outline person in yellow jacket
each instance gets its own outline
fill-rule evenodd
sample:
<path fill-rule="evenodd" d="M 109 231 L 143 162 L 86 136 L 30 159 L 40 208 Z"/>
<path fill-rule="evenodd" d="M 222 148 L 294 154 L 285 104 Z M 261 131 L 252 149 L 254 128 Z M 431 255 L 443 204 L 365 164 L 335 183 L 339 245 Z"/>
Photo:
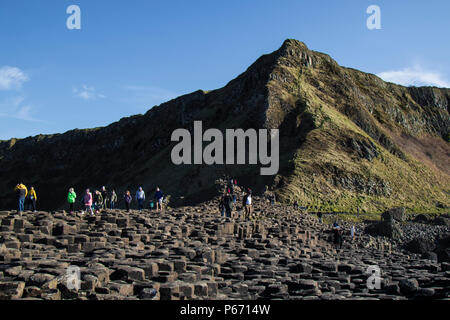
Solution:
<path fill-rule="evenodd" d="M 32 207 L 31 208 L 33 212 L 36 212 L 36 207 L 37 197 L 36 192 L 34 188 L 35 187 L 31 187 L 28 194 L 27 198 L 28 202 L 28 208 Z"/>
<path fill-rule="evenodd" d="M 18 200 L 18 212 L 23 212 L 24 210 L 25 201 L 27 194 L 28 196 L 28 191 L 26 187 L 23 183 L 20 183 L 16 186 L 15 191 L 17 192 Z"/>

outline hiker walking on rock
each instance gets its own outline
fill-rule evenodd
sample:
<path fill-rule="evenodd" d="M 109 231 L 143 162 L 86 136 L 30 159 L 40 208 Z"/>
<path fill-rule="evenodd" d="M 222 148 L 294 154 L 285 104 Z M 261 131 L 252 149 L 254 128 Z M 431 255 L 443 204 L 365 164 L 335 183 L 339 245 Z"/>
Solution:
<path fill-rule="evenodd" d="M 114 189 L 111 192 L 109 199 L 110 199 L 110 208 L 113 209 L 115 208 L 117 201 L 117 195 Z"/>
<path fill-rule="evenodd" d="M 27 207 L 30 208 L 31 206 L 31 210 L 34 212 L 36 212 L 36 207 L 37 197 L 36 192 L 34 188 L 35 187 L 31 187 L 27 196 Z"/>
<path fill-rule="evenodd" d="M 69 204 L 69 212 L 72 213 L 73 213 L 74 209 L 74 206 L 76 199 L 77 196 L 74 190 L 74 188 L 70 188 L 69 191 L 67 198 L 67 200 Z"/>
<path fill-rule="evenodd" d="M 109 195 L 104 185 L 101 190 L 102 200 L 102 209 L 107 209 L 107 204 L 109 200 Z"/>
<path fill-rule="evenodd" d="M 298 210 L 299 207 L 298 202 L 299 201 L 295 200 L 293 206 L 294 210 Z"/>
<path fill-rule="evenodd" d="M 138 210 L 141 211 L 143 210 L 145 198 L 145 192 L 144 192 L 142 187 L 139 187 L 138 191 L 136 193 L 135 197 L 138 203 Z"/>
<path fill-rule="evenodd" d="M 130 208 L 132 200 L 132 198 L 131 194 L 129 190 L 127 190 L 124 195 L 124 199 L 126 207 L 127 212 L 130 212 Z"/>
<path fill-rule="evenodd" d="M 222 218 L 223 217 L 225 216 L 225 209 L 224 198 L 223 196 L 220 200 L 219 205 L 219 210 Z"/>
<path fill-rule="evenodd" d="M 85 212 L 86 214 L 89 209 L 91 216 L 94 216 L 94 213 L 92 209 L 93 202 L 93 198 L 92 194 L 89 189 L 86 189 L 86 191 L 83 197 L 84 208 L 83 215 Z"/>
<path fill-rule="evenodd" d="M 156 191 L 154 196 L 156 203 L 156 208 L 157 212 L 158 210 L 162 211 L 163 209 L 163 200 L 164 196 L 162 191 L 157 186 Z"/>
<path fill-rule="evenodd" d="M 333 225 L 334 242 L 337 248 L 341 249 L 342 247 L 343 239 L 342 234 L 342 230 L 336 220 Z"/>
<path fill-rule="evenodd" d="M 252 212 L 252 193 L 251 189 L 248 189 L 248 190 L 244 197 L 243 198 L 244 216 L 244 220 L 246 218 L 250 218 L 250 216 Z"/>
<path fill-rule="evenodd" d="M 231 218 L 232 212 L 232 202 L 233 204 L 232 198 L 230 194 L 230 192 L 226 192 L 223 197 L 221 203 L 222 201 L 223 208 L 225 212 L 226 216 Z M 223 214 L 222 215 L 223 217 Z"/>
<path fill-rule="evenodd" d="M 353 224 L 350 230 L 350 232 L 352 243 L 355 239 L 356 231 L 356 228 Z"/>
<path fill-rule="evenodd" d="M 17 192 L 18 200 L 18 211 L 19 213 L 24 211 L 25 201 L 28 191 L 26 187 L 23 183 L 19 183 L 15 188 L 14 190 Z"/>
<path fill-rule="evenodd" d="M 97 190 L 96 190 L 94 194 L 94 204 L 96 212 L 96 213 L 100 213 L 100 209 L 101 211 L 103 208 L 103 197 L 101 192 Z"/>

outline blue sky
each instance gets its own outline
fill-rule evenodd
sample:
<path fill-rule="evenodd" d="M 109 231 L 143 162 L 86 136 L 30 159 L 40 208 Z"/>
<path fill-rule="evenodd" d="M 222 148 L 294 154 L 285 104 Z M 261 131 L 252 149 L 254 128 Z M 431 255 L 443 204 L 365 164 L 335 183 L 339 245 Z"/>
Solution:
<path fill-rule="evenodd" d="M 242 0 L 177 1 L 133 0 L 0 0 L 0 139 L 21 138 L 42 133 L 61 133 L 71 129 L 103 126 L 129 115 L 144 113 L 150 108 L 174 97 L 200 89 L 209 90 L 221 87 L 241 73 L 261 55 L 278 49 L 286 38 L 294 38 L 305 42 L 309 48 L 330 54 L 339 64 L 379 75 L 388 80 L 403 84 L 426 84 L 449 87 L 450 79 L 450 18 L 450 0 L 411 1 L 347 0 L 334 1 Z M 381 30 L 369 30 L 366 25 L 368 5 L 379 5 L 381 12 Z M 78 5 L 81 10 L 81 30 L 68 30 L 66 8 L 71 5 Z"/>

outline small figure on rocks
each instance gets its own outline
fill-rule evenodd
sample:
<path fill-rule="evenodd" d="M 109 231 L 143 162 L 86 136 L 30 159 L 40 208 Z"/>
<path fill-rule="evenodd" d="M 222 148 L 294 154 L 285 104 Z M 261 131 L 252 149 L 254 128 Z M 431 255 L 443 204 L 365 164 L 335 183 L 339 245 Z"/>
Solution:
<path fill-rule="evenodd" d="M 223 217 L 225 216 L 225 209 L 224 198 L 223 196 L 220 200 L 219 205 L 219 210 L 222 218 Z"/>
<path fill-rule="evenodd" d="M 352 243 L 355 239 L 356 231 L 356 228 L 353 224 L 350 230 L 350 232 Z"/>
<path fill-rule="evenodd" d="M 124 195 L 124 199 L 127 212 L 130 212 L 130 208 L 132 200 L 132 198 L 131 194 L 129 190 L 127 190 Z"/>
<path fill-rule="evenodd" d="M 299 207 L 298 202 L 299 201 L 295 200 L 293 206 L 294 210 L 298 210 Z"/>
<path fill-rule="evenodd" d="M 227 217 L 231 217 L 232 213 L 232 202 L 233 204 L 232 198 L 229 191 L 227 193 L 226 191 L 221 201 L 222 205 L 222 216 L 223 216 L 225 212 L 226 216 Z"/>
<path fill-rule="evenodd" d="M 23 183 L 19 183 L 15 188 L 14 190 L 17 192 L 18 200 L 18 212 L 20 213 L 24 211 L 25 201 L 28 191 L 26 187 Z"/>
<path fill-rule="evenodd" d="M 31 187 L 27 196 L 27 207 L 33 211 L 34 212 L 36 212 L 36 209 L 37 195 L 35 190 L 34 187 Z"/>
<path fill-rule="evenodd" d="M 162 211 L 163 209 L 163 200 L 164 196 L 162 191 L 161 191 L 159 187 L 157 187 L 156 190 L 154 198 L 155 198 L 156 202 L 156 208 L 157 212 L 158 210 Z"/>
<path fill-rule="evenodd" d="M 110 208 L 113 209 L 114 209 L 117 203 L 117 195 L 114 189 L 111 192 L 109 199 L 110 199 Z"/>
<path fill-rule="evenodd" d="M 249 189 L 248 190 L 244 197 L 243 198 L 244 216 L 244 220 L 246 218 L 250 218 L 250 217 L 252 213 L 252 191 L 253 190 Z"/>
<path fill-rule="evenodd" d="M 145 198 L 145 193 L 142 187 L 139 187 L 138 191 L 136 193 L 135 197 L 138 203 L 138 210 L 141 212 L 143 210 Z"/>
<path fill-rule="evenodd" d="M 103 208 L 103 197 L 101 192 L 97 190 L 96 190 L 94 194 L 94 203 L 95 211 L 96 213 L 100 213 L 100 212 Z"/>
<path fill-rule="evenodd" d="M 274 193 L 272 193 L 270 197 L 270 202 L 273 207 L 275 205 L 276 197 Z"/>
<path fill-rule="evenodd" d="M 322 223 L 322 214 L 323 216 L 322 212 L 318 212 L 317 215 L 320 223 Z"/>
<path fill-rule="evenodd" d="M 74 206 L 76 199 L 77 196 L 74 190 L 74 188 L 70 188 L 68 193 L 67 200 L 69 204 L 69 212 L 72 213 L 73 213 L 74 209 Z"/>
<path fill-rule="evenodd" d="M 101 190 L 102 200 L 102 209 L 107 209 L 107 204 L 109 201 L 109 194 L 106 189 L 104 185 Z"/>
<path fill-rule="evenodd" d="M 86 191 L 83 197 L 84 209 L 82 214 L 87 213 L 88 209 L 90 212 L 91 216 L 94 216 L 94 213 L 92 209 L 93 199 L 93 197 L 91 193 L 90 194 L 90 189 L 86 189 Z"/>
<path fill-rule="evenodd" d="M 342 247 L 343 238 L 342 237 L 342 230 L 336 220 L 333 225 L 334 242 L 337 248 L 341 249 Z"/>

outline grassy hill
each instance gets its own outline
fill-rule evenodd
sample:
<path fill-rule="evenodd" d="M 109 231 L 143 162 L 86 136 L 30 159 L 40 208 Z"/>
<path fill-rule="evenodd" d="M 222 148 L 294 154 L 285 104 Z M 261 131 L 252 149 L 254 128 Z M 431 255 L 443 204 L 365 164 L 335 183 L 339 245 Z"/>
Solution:
<path fill-rule="evenodd" d="M 450 162 L 449 127 L 450 89 L 404 87 L 383 81 L 376 76 L 340 66 L 326 54 L 309 50 L 304 43 L 294 40 L 286 40 L 278 51 L 262 56 L 243 73 L 222 88 L 207 92 L 201 90 L 182 96 L 151 109 L 145 114 L 123 119 L 106 127 L 87 130 L 74 130 L 61 134 L 33 137 L 0 142 L 0 208 L 15 208 L 15 198 L 12 190 L 19 180 L 37 188 L 41 209 L 64 208 L 67 189 L 74 186 L 79 193 L 86 188 L 115 187 L 120 193 L 128 189 L 135 191 L 140 184 L 148 191 L 158 186 L 171 196 L 173 205 L 198 203 L 211 197 L 217 193 L 215 181 L 225 175 L 236 177 L 240 183 L 253 188 L 257 194 L 263 194 L 266 185 L 273 189 L 283 202 L 299 201 L 302 205 L 310 205 L 319 210 L 355 212 L 358 207 L 367 212 L 379 212 L 388 207 L 402 205 L 415 212 L 447 212 L 450 205 Z M 172 165 L 170 153 L 174 143 L 170 141 L 171 132 L 178 128 L 185 128 L 192 131 L 194 120 L 202 120 L 204 129 L 249 128 L 278 128 L 280 132 L 280 169 L 277 176 L 259 176 L 259 166 L 243 165 Z"/>

